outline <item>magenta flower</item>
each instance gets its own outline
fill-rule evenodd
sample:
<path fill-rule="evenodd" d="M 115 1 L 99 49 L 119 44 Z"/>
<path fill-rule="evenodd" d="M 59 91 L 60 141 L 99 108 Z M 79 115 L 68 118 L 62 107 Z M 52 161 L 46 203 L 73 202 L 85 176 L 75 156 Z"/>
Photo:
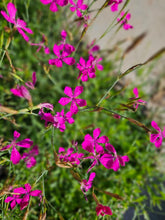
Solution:
<path fill-rule="evenodd" d="M 84 140 L 82 144 L 82 148 L 92 154 L 92 155 L 86 157 L 83 159 L 91 159 L 92 161 L 92 163 L 87 172 L 88 173 L 94 166 L 98 165 L 100 160 L 101 154 L 104 154 L 104 148 L 98 143 L 107 143 L 109 141 L 107 136 L 101 136 L 99 139 L 99 136 L 101 132 L 100 128 L 98 128 L 94 130 L 93 133 L 94 138 L 92 138 L 89 134 L 85 135 Z"/>
<path fill-rule="evenodd" d="M 98 62 L 102 61 L 102 58 L 93 57 L 92 53 L 91 55 L 90 53 L 88 61 L 86 63 L 85 60 L 81 57 L 80 59 L 78 64 L 77 62 L 77 67 L 80 71 L 79 72 L 78 80 L 80 77 L 82 81 L 88 81 L 88 75 L 89 77 L 90 78 L 94 78 L 96 77 L 95 72 L 96 72 L 95 67 L 96 66 L 98 70 L 103 70 L 103 66 Z"/>
<path fill-rule="evenodd" d="M 65 44 L 57 45 L 55 44 L 53 48 L 53 50 L 54 54 L 59 58 L 51 59 L 49 60 L 49 64 L 52 65 L 56 65 L 58 67 L 62 67 L 62 62 L 64 62 L 69 65 L 73 65 L 75 63 L 75 59 L 72 57 L 68 57 L 74 50 L 75 52 L 75 48 L 71 45 L 69 44 Z"/>
<path fill-rule="evenodd" d="M 61 130 L 59 131 L 64 131 L 66 129 L 65 122 L 69 122 L 67 123 L 72 124 L 74 123 L 74 119 L 72 117 L 73 113 L 71 112 L 67 112 L 65 115 L 64 112 L 64 108 L 61 112 L 57 112 L 55 116 L 53 117 L 57 120 L 55 121 L 61 121 L 61 123 L 59 123 L 64 125 L 60 125 L 59 129 Z"/>
<path fill-rule="evenodd" d="M 21 86 L 17 85 L 18 86 L 14 89 L 15 88 L 9 90 L 13 93 L 13 95 L 27 99 L 30 103 L 32 100 L 31 96 L 28 90 L 25 86 Z"/>
<path fill-rule="evenodd" d="M 53 116 L 51 113 L 46 113 L 42 110 L 44 109 L 42 107 L 39 112 L 40 117 L 41 115 L 41 120 L 45 120 L 45 126 L 48 126 L 48 123 L 52 124 L 55 128 L 57 128 L 62 132 L 64 132 L 66 128 L 66 127 L 65 123 L 68 122 L 70 124 L 74 123 L 74 119 L 72 117 L 73 113 L 69 112 L 68 111 L 65 115 L 64 112 L 64 108 L 61 112 L 57 112 L 56 115 Z M 46 108 L 50 107 L 48 105 L 44 105 L 48 107 Z M 53 110 L 51 105 L 50 108 L 51 106 L 51 110 Z M 50 103 L 46 103 L 44 104 L 48 104 Z"/>
<path fill-rule="evenodd" d="M 88 75 L 91 78 L 95 78 L 96 76 L 95 74 L 96 70 L 95 70 L 93 62 L 96 59 L 91 55 L 90 55 L 88 60 L 86 63 L 85 60 L 81 57 L 80 59 L 78 64 L 77 62 L 77 67 L 80 71 L 79 72 L 78 80 L 80 77 L 82 81 L 88 81 Z"/>
<path fill-rule="evenodd" d="M 137 99 L 139 100 L 135 100 L 133 106 L 133 107 L 137 109 L 139 105 L 144 104 L 142 103 L 147 103 L 147 102 L 141 99 Z M 134 96 L 135 94 L 135 99 L 139 98 L 138 90 L 139 89 L 135 88 L 133 90 Z M 134 98 L 130 98 L 133 99 L 134 99 Z"/>
<path fill-rule="evenodd" d="M 122 18 L 117 18 L 117 21 L 121 24 L 124 26 L 122 27 L 126 30 L 134 28 L 133 27 L 132 25 L 128 24 L 128 20 L 130 20 L 131 16 L 131 14 L 129 13 L 125 15 L 125 13 L 123 10 L 120 15 L 121 17 Z"/>
<path fill-rule="evenodd" d="M 72 114 L 77 114 L 78 110 L 78 109 L 77 105 L 81 107 L 82 107 L 87 105 L 86 100 L 82 99 L 75 98 L 78 96 L 83 92 L 83 87 L 81 86 L 77 86 L 74 91 L 74 93 L 73 93 L 71 88 L 67 86 L 66 86 L 64 90 L 64 92 L 68 97 L 69 95 L 69 98 L 65 97 L 62 97 L 59 101 L 60 104 L 64 106 L 70 102 L 71 102 L 71 105 L 70 110 Z"/>
<path fill-rule="evenodd" d="M 83 0 L 78 0 L 77 3 L 73 3 L 75 2 L 73 0 L 69 0 L 70 4 L 74 6 L 69 7 L 71 8 L 69 9 L 73 12 L 76 11 L 78 17 L 82 17 L 81 9 L 83 11 L 87 9 L 88 5 L 83 4 Z"/>
<path fill-rule="evenodd" d="M 27 153 L 23 153 L 22 158 L 20 159 L 24 159 L 25 163 L 26 163 L 26 167 L 29 168 L 30 168 L 36 165 L 36 160 L 34 156 L 38 155 L 39 154 L 39 150 L 37 145 L 35 145 L 32 149 L 32 150 Z"/>
<path fill-rule="evenodd" d="M 108 143 L 104 146 L 106 146 L 106 150 L 109 152 L 104 154 L 103 155 L 100 159 L 100 163 L 105 167 L 108 169 L 113 169 L 114 171 L 118 171 L 119 167 L 120 169 L 120 164 L 121 166 L 125 166 L 125 162 L 128 162 L 129 160 L 128 156 L 121 156 L 117 155 L 117 153 L 115 149 L 111 144 Z"/>
<path fill-rule="evenodd" d="M 81 183 L 81 187 L 80 187 L 82 191 L 84 194 L 92 187 L 92 183 L 96 175 L 96 173 L 94 172 L 90 174 L 88 182 L 86 179 L 83 179 Z"/>
<path fill-rule="evenodd" d="M 21 156 L 19 152 L 17 151 L 16 146 L 19 146 L 25 148 L 29 148 L 33 145 L 33 141 L 32 141 L 29 139 L 23 139 L 22 141 L 18 142 L 15 141 L 19 138 L 20 134 L 19 132 L 15 131 L 14 130 L 14 135 L 13 133 L 14 138 L 11 143 L 11 144 L 8 145 L 2 148 L 1 151 L 3 151 L 8 149 L 12 147 L 10 160 L 11 160 L 13 164 L 18 164 L 21 159 Z"/>
<path fill-rule="evenodd" d="M 30 43 L 30 45 L 34 46 L 38 46 L 38 48 L 36 52 L 39 52 L 41 49 L 42 47 L 44 50 L 45 54 L 49 54 L 50 52 L 49 48 L 44 44 L 47 42 L 46 36 L 45 38 L 45 35 L 42 36 L 42 41 L 38 43 Z"/>
<path fill-rule="evenodd" d="M 39 0 L 42 2 L 40 3 L 46 4 L 50 4 L 50 10 L 53 12 L 59 11 L 58 10 L 57 4 L 58 5 L 62 7 L 68 4 L 68 0 Z"/>
<path fill-rule="evenodd" d="M 14 208 L 17 202 L 20 206 L 21 211 L 22 210 L 26 207 L 27 207 L 29 202 L 30 196 L 37 196 L 41 197 L 41 195 L 42 191 L 38 190 L 31 191 L 31 186 L 28 182 L 26 185 L 25 183 L 25 190 L 23 187 L 15 188 L 13 192 L 19 195 L 15 196 L 14 194 L 14 199 L 10 198 L 12 197 L 7 197 L 5 201 L 6 202 L 8 202 L 13 201 L 14 205 Z M 23 195 L 24 195 L 21 199 L 19 198 Z M 13 203 L 12 206 L 13 208 Z"/>
<path fill-rule="evenodd" d="M 111 5 L 111 11 L 113 12 L 118 11 L 118 5 L 122 3 L 122 0 L 110 0 L 108 4 L 109 5 Z"/>
<path fill-rule="evenodd" d="M 59 159 L 63 162 L 69 162 L 74 165 L 76 164 L 79 165 L 80 163 L 80 159 L 82 159 L 84 155 L 83 153 L 77 153 L 79 152 L 73 153 L 74 152 L 74 148 L 68 148 L 66 152 L 65 149 L 61 147 L 59 149 Z"/>
<path fill-rule="evenodd" d="M 100 128 L 96 128 L 93 132 L 93 137 L 95 138 L 92 138 L 90 134 L 85 135 L 84 140 L 82 144 L 82 148 L 90 153 L 96 154 L 94 153 L 98 152 L 96 153 L 102 154 L 104 153 L 104 149 L 100 144 L 100 143 L 103 144 L 107 143 L 109 140 L 107 136 L 103 136 L 99 137 L 99 136 L 101 132 Z M 96 152 L 95 151 L 96 149 Z"/>
<path fill-rule="evenodd" d="M 14 196 L 10 196 L 5 199 L 5 203 L 7 203 L 11 202 L 10 205 L 11 209 L 14 209 L 17 204 L 21 204 L 20 203 L 22 199 L 21 200 L 20 195 L 12 195 Z"/>
<path fill-rule="evenodd" d="M 155 147 L 159 148 L 162 144 L 163 136 L 165 139 L 165 128 L 164 126 L 164 131 L 160 131 L 162 130 L 160 129 L 155 121 L 152 121 L 151 123 L 152 127 L 158 131 L 158 133 L 156 134 L 151 134 L 150 137 L 150 142 L 155 144 Z"/>
<path fill-rule="evenodd" d="M 33 31 L 25 26 L 27 25 L 26 22 L 18 18 L 17 21 L 15 18 L 17 10 L 18 9 L 16 9 L 14 4 L 10 2 L 9 4 L 8 2 L 7 9 L 9 15 L 7 15 L 5 11 L 1 11 L 2 16 L 10 23 L 14 24 L 14 26 L 26 41 L 29 41 L 29 37 L 23 32 L 25 31 L 30 34 L 33 34 Z"/>
<path fill-rule="evenodd" d="M 102 215 L 100 216 L 108 215 L 112 215 L 112 211 L 111 211 L 110 207 L 106 206 L 101 205 L 103 204 L 98 204 L 96 208 L 96 210 L 97 216 Z"/>

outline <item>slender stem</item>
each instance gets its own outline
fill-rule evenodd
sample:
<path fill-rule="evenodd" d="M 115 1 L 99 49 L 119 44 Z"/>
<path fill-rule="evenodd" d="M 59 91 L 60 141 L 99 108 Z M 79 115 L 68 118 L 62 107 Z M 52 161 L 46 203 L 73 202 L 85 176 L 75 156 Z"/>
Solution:
<path fill-rule="evenodd" d="M 42 173 L 35 182 L 34 185 L 35 186 L 38 182 L 44 175 L 48 173 L 48 170 L 44 170 Z"/>
<path fill-rule="evenodd" d="M 96 106 L 100 106 L 101 102 L 107 97 L 108 93 L 112 90 L 119 80 L 119 77 L 117 77 L 117 78 L 107 91 L 105 94 L 99 101 L 96 105 Z"/>

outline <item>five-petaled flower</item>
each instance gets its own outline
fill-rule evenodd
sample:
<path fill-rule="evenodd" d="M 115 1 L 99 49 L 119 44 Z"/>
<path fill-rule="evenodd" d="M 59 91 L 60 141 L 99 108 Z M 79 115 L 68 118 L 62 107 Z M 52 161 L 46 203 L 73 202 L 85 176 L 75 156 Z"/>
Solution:
<path fill-rule="evenodd" d="M 65 97 L 62 97 L 59 101 L 60 104 L 64 106 L 70 102 L 71 102 L 71 106 L 70 109 L 71 113 L 76 114 L 77 114 L 78 110 L 78 109 L 77 105 L 81 107 L 85 106 L 87 105 L 86 100 L 82 99 L 75 98 L 78 96 L 83 92 L 83 86 L 77 86 L 74 91 L 74 93 L 72 92 L 72 88 L 71 88 L 67 86 L 66 86 L 64 90 L 64 92 L 68 97 L 69 95 L 69 98 Z"/>
<path fill-rule="evenodd" d="M 29 37 L 23 32 L 25 31 L 30 34 L 33 34 L 33 31 L 25 26 L 27 25 L 26 22 L 18 18 L 17 21 L 15 18 L 17 10 L 18 9 L 16 9 L 14 4 L 10 2 L 10 4 L 9 2 L 7 6 L 8 14 L 10 15 L 7 15 L 5 11 L 1 11 L 1 13 L 6 20 L 10 23 L 14 24 L 14 26 L 26 41 L 29 41 Z"/>
<path fill-rule="evenodd" d="M 29 148 L 33 145 L 33 141 L 27 138 L 28 139 L 23 139 L 22 141 L 18 142 L 15 141 L 19 138 L 20 134 L 19 132 L 15 131 L 14 130 L 14 135 L 13 133 L 14 138 L 11 143 L 11 144 L 8 145 L 2 148 L 1 151 L 7 150 L 8 149 L 12 147 L 10 160 L 11 160 L 13 164 L 18 164 L 21 159 L 21 155 L 20 154 L 16 148 L 16 146 L 19 146 L 25 148 Z"/>
<path fill-rule="evenodd" d="M 13 191 L 14 194 L 16 194 L 12 197 L 7 197 L 5 200 L 6 203 L 11 202 L 10 206 L 12 210 L 16 205 L 17 204 L 21 205 L 20 206 L 21 211 L 22 210 L 26 207 L 28 206 L 30 198 L 30 196 L 37 196 L 41 198 L 42 196 L 42 191 L 40 190 L 36 190 L 32 191 L 31 189 L 32 189 L 31 185 L 28 183 L 26 184 L 25 185 L 25 190 L 23 187 L 15 188 Z M 24 195 L 23 196 L 23 197 L 20 196 Z"/>
<path fill-rule="evenodd" d="M 156 134 L 151 134 L 150 137 L 150 142 L 155 144 L 155 147 L 159 148 L 162 144 L 163 136 L 165 139 L 165 126 L 163 131 L 161 131 L 161 130 L 155 121 L 152 121 L 151 123 L 152 127 L 158 131 L 158 133 Z"/>
<path fill-rule="evenodd" d="M 78 17 L 82 17 L 81 9 L 83 11 L 87 9 L 88 5 L 83 4 L 83 0 L 78 0 L 76 4 L 73 0 L 69 0 L 70 4 L 74 6 L 69 7 L 71 8 L 70 9 L 73 13 L 76 9 L 76 12 Z"/>

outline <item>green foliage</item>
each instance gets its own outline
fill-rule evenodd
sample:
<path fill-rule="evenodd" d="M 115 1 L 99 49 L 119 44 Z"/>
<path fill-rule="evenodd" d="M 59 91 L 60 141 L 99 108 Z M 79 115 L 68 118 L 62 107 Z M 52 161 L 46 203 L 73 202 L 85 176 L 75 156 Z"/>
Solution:
<path fill-rule="evenodd" d="M 36 143 L 39 147 L 39 155 L 37 158 L 37 165 L 31 169 L 27 169 L 23 161 L 14 166 L 9 159 L 11 150 L 0 152 L 1 159 L 0 164 L 5 175 L 0 185 L 2 192 L 7 185 L 11 185 L 15 187 L 24 186 L 25 183 L 35 184 L 36 188 L 42 189 L 44 198 L 40 205 L 38 200 L 34 198 L 31 200 L 30 209 L 28 216 L 29 220 L 38 219 L 39 214 L 46 211 L 46 219 L 65 219 L 97 219 L 95 211 L 96 204 L 92 199 L 92 192 L 87 192 L 88 201 L 86 201 L 80 189 L 80 184 L 72 176 L 69 169 L 61 168 L 56 165 L 53 153 L 52 136 L 53 136 L 56 152 L 60 146 L 67 148 L 72 146 L 71 141 L 76 140 L 79 142 L 78 149 L 83 152 L 81 146 L 85 134 L 90 133 L 96 128 L 101 128 L 102 134 L 108 136 L 111 144 L 114 145 L 119 155 L 129 155 L 130 161 L 116 173 L 112 170 L 108 170 L 101 165 L 92 169 L 97 173 L 93 184 L 98 188 L 122 196 L 124 200 L 120 201 L 96 190 L 95 193 L 102 204 L 110 206 L 113 213 L 112 217 L 107 217 L 103 219 L 122 219 L 123 213 L 131 206 L 136 207 L 135 211 L 143 212 L 145 219 L 149 219 L 146 210 L 142 208 L 147 197 L 141 194 L 142 190 L 147 190 L 150 196 L 152 206 L 160 206 L 160 200 L 165 199 L 165 193 L 152 181 L 155 177 L 158 181 L 162 181 L 164 177 L 156 170 L 155 163 L 157 159 L 158 153 L 154 146 L 150 144 L 148 135 L 143 129 L 128 121 L 125 117 L 129 117 L 142 122 L 147 126 L 150 126 L 150 122 L 147 116 L 145 107 L 140 106 L 137 112 L 132 112 L 131 110 L 121 111 L 121 104 L 127 104 L 130 98 L 134 96 L 132 91 L 135 85 L 130 85 L 127 87 L 119 83 L 108 93 L 109 96 L 101 103 L 101 107 L 109 110 L 109 112 L 100 110 L 96 111 L 92 109 L 96 105 L 116 79 L 116 64 L 117 60 L 107 60 L 105 56 L 103 60 L 104 71 L 96 71 L 96 78 L 83 83 L 76 79 L 78 76 L 78 71 L 75 67 L 71 67 L 64 64 L 63 68 L 50 67 L 50 71 L 46 71 L 48 66 L 48 60 L 54 55 L 45 55 L 42 50 L 36 54 L 36 48 L 24 42 L 23 38 L 16 32 L 8 48 L 9 55 L 15 70 L 14 73 L 7 58 L 2 52 L 6 48 L 7 40 L 10 34 L 4 31 L 4 27 L 9 25 L 4 19 L 1 19 L 0 31 L 1 31 L 0 39 L 1 55 L 0 67 L 3 78 L 0 78 L 0 103 L 4 106 L 17 110 L 29 108 L 27 100 L 12 96 L 10 89 L 31 79 L 32 72 L 36 71 L 37 79 L 37 84 L 35 90 L 31 91 L 34 106 L 46 102 L 52 103 L 55 107 L 55 111 L 61 111 L 62 107 L 58 104 L 58 100 L 63 96 L 63 90 L 66 85 L 74 88 L 78 85 L 84 85 L 84 92 L 81 97 L 87 100 L 89 111 L 80 110 L 75 117 L 75 123 L 72 125 L 68 124 L 65 132 L 63 133 L 50 127 L 46 128 L 38 115 L 38 109 L 33 111 L 34 114 L 22 114 L 11 115 L 3 112 L 0 113 L 0 123 L 1 137 L 4 138 L 5 144 L 13 138 L 13 131 L 16 130 L 21 133 L 21 140 L 28 137 Z M 28 25 L 34 32 L 31 42 L 37 42 L 41 41 L 42 36 L 41 32 L 45 34 L 48 40 L 48 46 L 52 49 L 53 45 L 60 40 L 60 31 L 65 28 L 69 35 L 68 43 L 72 43 L 76 47 L 80 34 L 77 30 L 77 23 L 72 23 L 66 19 L 65 9 L 60 9 L 60 12 L 54 14 L 38 1 L 14 1 L 17 6 L 19 14 L 28 24 Z M 6 196 L 4 193 L 1 197 L 0 214 L 1 219 L 6 220 L 20 220 L 27 210 L 20 211 L 18 206 L 14 210 L 8 211 L 8 204 L 4 203 Z M 75 58 L 77 62 L 81 56 L 87 59 L 88 55 L 85 41 L 80 44 L 78 49 L 75 53 Z M 86 172 L 90 164 L 88 160 L 81 164 L 85 168 L 85 172 L 79 166 L 76 170 L 83 178 L 87 178 Z M 114 112 L 125 116 L 119 120 L 112 117 Z M 8 2 L 4 0 L 4 4 L 0 3 L 0 7 L 4 7 Z M 157 191 L 159 191 L 158 195 L 154 193 L 153 188 Z M 142 75 L 142 68 L 139 74 Z M 60 16 L 64 16 L 62 20 Z"/>

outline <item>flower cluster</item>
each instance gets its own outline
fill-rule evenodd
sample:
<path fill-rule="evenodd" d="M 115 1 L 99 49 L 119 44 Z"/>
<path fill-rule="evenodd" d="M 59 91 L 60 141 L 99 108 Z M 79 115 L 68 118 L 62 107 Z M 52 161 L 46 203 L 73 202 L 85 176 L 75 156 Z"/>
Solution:
<path fill-rule="evenodd" d="M 14 196 L 8 196 L 5 200 L 6 203 L 12 202 L 10 204 L 11 209 L 14 209 L 17 204 L 20 205 L 20 209 L 22 210 L 28 206 L 29 202 L 31 196 L 40 197 L 41 200 L 42 198 L 42 191 L 40 190 L 33 190 L 32 192 L 32 188 L 30 184 L 28 183 L 26 183 L 25 186 L 25 188 L 21 187 L 17 188 L 14 189 L 12 195 Z"/>
<path fill-rule="evenodd" d="M 53 50 L 54 55 L 50 55 L 51 50 L 47 46 L 47 38 L 43 33 L 42 37 L 42 41 L 38 43 L 34 43 L 30 42 L 29 45 L 34 46 L 38 46 L 37 53 L 43 48 L 46 55 L 49 54 L 51 59 L 47 58 L 47 65 L 52 65 L 61 69 L 66 64 L 70 66 L 75 64 L 75 69 L 79 71 L 78 79 L 80 79 L 81 84 L 76 86 L 75 89 L 65 85 L 64 94 L 68 97 L 61 97 L 58 102 L 62 106 L 67 106 L 70 102 L 70 107 L 67 113 L 64 108 L 60 111 L 54 111 L 54 106 L 49 103 L 42 103 L 38 105 L 40 119 L 45 121 L 45 126 L 52 126 L 58 129 L 63 133 L 66 129 L 66 123 L 72 124 L 76 121 L 73 117 L 79 112 L 79 107 L 83 107 L 87 106 L 87 101 L 78 97 L 80 95 L 84 92 L 84 84 L 90 79 L 96 78 L 96 68 L 101 71 L 103 70 L 103 66 L 99 63 L 103 60 L 97 53 L 100 49 L 98 45 L 94 45 L 94 41 L 87 47 L 88 51 L 88 58 L 79 57 L 79 60 L 76 64 L 76 59 L 72 56 L 76 50 L 74 46 L 67 42 L 67 32 L 64 30 L 61 31 L 61 41 L 54 43 Z M 92 187 L 93 182 L 96 176 L 95 172 L 88 174 L 96 165 L 102 164 L 105 168 L 110 169 L 116 172 L 129 161 L 129 157 L 126 155 L 123 156 L 118 154 L 114 146 L 110 142 L 108 136 L 100 136 L 101 132 L 100 128 L 93 129 L 93 136 L 86 134 L 84 140 L 81 144 L 82 148 L 78 150 L 77 143 L 67 149 L 60 146 L 56 154 L 56 155 L 61 163 L 70 163 L 75 168 L 80 168 L 84 161 L 89 159 L 91 163 L 86 175 L 89 175 L 88 180 L 83 178 L 77 178 L 80 184 L 80 188 L 86 199 L 87 199 L 86 194 Z M 14 165 L 18 164 L 22 159 L 25 163 L 27 168 L 32 168 L 36 163 L 36 157 L 39 153 L 39 149 L 37 145 L 33 145 L 33 141 L 28 138 L 18 141 L 17 140 L 20 136 L 20 132 L 14 131 L 14 137 L 10 144 L 1 148 L 1 152 L 7 150 L 11 151 L 10 160 Z M 79 21 L 84 21 L 86 29 L 88 26 L 88 21 L 90 17 L 87 10 L 89 6 L 82 1 L 84 0 L 40 0 L 41 3 L 45 5 L 50 4 L 50 10 L 53 12 L 57 12 L 60 8 L 68 5 L 71 11 L 76 13 Z M 42 198 L 42 190 L 33 190 L 30 184 L 26 183 L 24 189 L 23 187 L 15 188 L 11 194 L 13 196 L 8 196 L 5 200 L 6 203 L 10 203 L 10 208 L 13 209 L 18 204 L 21 210 L 28 206 L 31 196 Z M 32 30 L 28 28 L 26 22 L 16 17 L 17 10 L 12 2 L 7 4 L 8 15 L 5 11 L 1 11 L 2 16 L 10 23 L 14 24 L 14 30 L 16 29 L 21 34 L 25 41 L 29 41 L 29 37 L 24 33 L 33 34 Z M 34 90 L 37 80 L 35 71 L 32 76 L 32 81 L 25 82 L 25 85 L 18 85 L 10 90 L 15 96 L 21 97 L 27 99 L 30 104 L 32 104 L 32 98 L 29 89 Z M 161 131 L 156 122 L 152 120 L 151 124 L 153 128 L 157 130 L 157 134 L 150 134 L 150 142 L 154 143 L 157 148 L 161 146 L 163 138 L 165 138 L 165 127 L 163 131 Z M 132 14 L 122 11 L 119 18 L 117 18 L 117 22 L 126 30 L 134 28 L 128 23 Z M 102 205 L 100 202 L 97 202 L 96 211 L 97 216 L 112 215 L 110 207 Z M 137 110 L 139 105 L 147 102 L 139 98 L 138 88 L 134 88 L 133 92 L 135 97 L 130 98 L 132 101 L 133 108 Z M 124 0 L 109 0 L 108 4 L 110 7 L 112 12 L 118 11 L 118 7 Z M 29 152 L 25 152 L 21 155 L 17 149 L 18 147 L 27 148 L 32 147 Z M 112 112 L 114 118 L 120 119 L 121 116 Z M 85 154 L 81 152 L 85 150 Z"/>

